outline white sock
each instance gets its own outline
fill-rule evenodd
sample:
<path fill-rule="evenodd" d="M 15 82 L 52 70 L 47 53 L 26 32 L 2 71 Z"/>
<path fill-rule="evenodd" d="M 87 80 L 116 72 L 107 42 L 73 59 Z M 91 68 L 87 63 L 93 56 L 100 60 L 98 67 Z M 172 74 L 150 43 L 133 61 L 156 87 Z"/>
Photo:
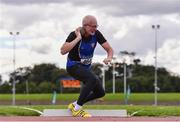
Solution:
<path fill-rule="evenodd" d="M 74 101 L 73 104 L 75 107 L 77 103 L 77 101 Z"/>
<path fill-rule="evenodd" d="M 76 103 L 75 107 L 75 111 L 76 111 L 82 108 L 82 106 L 81 106 Z"/>

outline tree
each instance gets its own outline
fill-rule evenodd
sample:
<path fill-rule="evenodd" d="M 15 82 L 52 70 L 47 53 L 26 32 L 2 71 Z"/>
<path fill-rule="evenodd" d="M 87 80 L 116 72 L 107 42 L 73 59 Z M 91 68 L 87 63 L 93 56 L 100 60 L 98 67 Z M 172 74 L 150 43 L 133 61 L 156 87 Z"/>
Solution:
<path fill-rule="evenodd" d="M 137 65 L 142 61 L 139 59 L 134 59 L 133 61 L 135 65 Z"/>
<path fill-rule="evenodd" d="M 38 87 L 40 91 L 38 92 L 45 93 L 51 93 L 53 89 L 52 83 L 44 81 L 45 82 L 41 82 Z"/>
<path fill-rule="evenodd" d="M 11 93 L 12 91 L 12 86 L 7 82 L 3 83 L 0 87 L 0 93 Z"/>
<path fill-rule="evenodd" d="M 63 77 L 68 75 L 67 74 L 65 70 L 63 69 L 59 69 L 58 66 L 57 68 L 55 64 L 42 64 L 38 65 L 35 65 L 33 69 L 32 70 L 30 77 L 30 79 L 28 80 L 35 82 L 37 83 L 35 84 L 39 84 L 44 81 L 52 82 L 59 78 L 59 77 Z"/>
<path fill-rule="evenodd" d="M 29 67 L 21 67 L 19 68 L 14 72 L 10 73 L 10 83 L 14 82 L 13 81 L 13 77 L 15 77 L 16 84 L 17 83 L 21 83 L 26 81 L 26 79 L 27 81 L 31 73 L 31 68 Z"/>
<path fill-rule="evenodd" d="M 16 71 L 11 73 L 9 82 L 4 82 L 4 83 L 0 85 L 0 93 L 11 93 L 12 91 L 12 86 L 11 84 L 13 80 L 13 76 L 15 76 L 17 93 L 24 93 L 26 90 L 26 82 L 24 81 L 28 81 L 28 89 L 29 93 L 47 93 L 52 92 L 52 89 L 56 88 L 57 84 L 55 84 L 58 79 L 66 77 L 70 77 L 69 76 L 65 69 L 61 69 L 59 68 L 54 64 L 39 64 L 31 68 L 29 67 L 18 68 Z M 130 85 L 132 92 L 154 92 L 154 66 L 153 66 L 138 64 L 139 60 L 135 61 L 134 60 L 134 64 L 127 65 L 127 73 L 129 68 L 133 68 L 132 73 L 132 77 L 127 77 L 127 85 Z M 180 92 L 179 85 L 180 87 L 180 78 L 179 76 L 175 76 L 170 73 L 164 68 L 158 68 L 157 73 L 158 71 L 158 87 L 160 88 L 160 92 Z M 123 72 L 124 74 L 123 67 L 123 63 L 119 63 L 117 62 L 115 64 L 116 68 L 115 69 L 118 75 L 120 76 L 116 77 L 116 92 L 123 92 Z M 106 82 L 106 92 L 111 92 L 112 90 L 112 66 L 110 66 L 106 72 L 105 76 Z M 96 74 L 100 77 L 102 74 L 101 67 L 102 69 L 103 65 L 99 63 L 94 63 L 91 67 L 95 74 Z M 76 90 L 67 90 L 63 92 L 73 92 Z M 1 75 L 0 76 L 0 82 L 2 82 Z M 59 81 L 58 84 L 59 86 Z"/>

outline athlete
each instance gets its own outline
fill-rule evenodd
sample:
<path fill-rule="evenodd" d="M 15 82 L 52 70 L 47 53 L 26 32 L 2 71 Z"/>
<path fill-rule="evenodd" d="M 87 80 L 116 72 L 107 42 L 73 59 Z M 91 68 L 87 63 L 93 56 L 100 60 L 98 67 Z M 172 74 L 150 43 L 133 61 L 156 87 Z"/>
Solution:
<path fill-rule="evenodd" d="M 88 15 L 83 18 L 82 23 L 82 27 L 79 27 L 74 31 L 70 33 L 65 42 L 62 46 L 60 50 L 62 55 L 64 55 L 68 53 L 67 60 L 66 69 L 69 74 L 76 79 L 81 81 L 83 84 L 82 88 L 81 86 L 80 94 L 77 100 L 72 103 L 68 104 L 68 109 L 71 111 L 73 116 L 90 117 L 92 116 L 87 112 L 82 109 L 82 107 L 86 102 L 99 98 L 103 97 L 105 94 L 105 92 L 98 77 L 91 71 L 90 66 L 91 68 L 92 59 L 94 54 L 94 50 L 98 42 L 105 50 L 107 53 L 107 57 L 102 61 L 106 64 L 110 63 L 113 57 L 113 50 L 109 43 L 107 41 L 99 30 L 97 30 L 98 25 L 95 17 L 91 15 Z"/>

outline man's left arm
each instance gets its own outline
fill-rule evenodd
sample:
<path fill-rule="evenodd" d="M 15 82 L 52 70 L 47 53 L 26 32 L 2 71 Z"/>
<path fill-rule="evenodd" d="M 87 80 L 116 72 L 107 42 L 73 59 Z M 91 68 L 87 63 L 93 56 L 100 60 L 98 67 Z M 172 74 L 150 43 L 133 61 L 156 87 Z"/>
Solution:
<path fill-rule="evenodd" d="M 113 50 L 109 43 L 107 41 L 105 42 L 101 45 L 103 47 L 107 53 L 107 58 L 106 58 L 102 61 L 106 64 L 111 63 L 113 56 Z"/>

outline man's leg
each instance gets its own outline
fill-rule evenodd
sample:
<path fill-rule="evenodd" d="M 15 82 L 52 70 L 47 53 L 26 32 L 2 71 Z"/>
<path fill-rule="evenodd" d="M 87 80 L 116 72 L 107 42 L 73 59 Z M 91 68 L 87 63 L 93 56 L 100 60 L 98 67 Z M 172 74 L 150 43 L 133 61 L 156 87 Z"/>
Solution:
<path fill-rule="evenodd" d="M 85 100 L 88 96 L 93 90 L 96 85 L 97 81 L 98 83 L 98 78 L 88 69 L 80 65 L 77 65 L 71 68 L 67 69 L 68 73 L 76 79 L 81 81 L 85 84 L 81 89 L 81 91 L 78 99 L 77 102 L 74 107 L 69 107 L 71 106 L 70 105 L 72 106 L 73 103 L 72 103 L 67 107 L 69 108 L 73 108 L 71 109 L 70 109 L 72 113 L 73 116 L 92 117 L 91 116 L 88 112 L 86 112 L 82 109 L 81 108 L 84 103 Z"/>
<path fill-rule="evenodd" d="M 99 81 L 95 74 L 90 71 L 90 70 L 86 68 L 81 65 L 76 65 L 70 69 L 67 70 L 70 75 L 74 77 L 74 78 L 83 82 L 84 84 L 84 85 L 81 89 L 79 99 L 78 97 L 77 104 L 81 106 L 82 106 L 84 102 L 89 95 L 94 89 L 95 87 L 99 82 Z"/>
<path fill-rule="evenodd" d="M 94 88 L 92 92 L 88 95 L 83 104 L 89 101 L 94 100 L 98 98 L 100 98 L 104 96 L 105 96 L 105 92 L 100 82 L 101 81 L 99 81 Z"/>

